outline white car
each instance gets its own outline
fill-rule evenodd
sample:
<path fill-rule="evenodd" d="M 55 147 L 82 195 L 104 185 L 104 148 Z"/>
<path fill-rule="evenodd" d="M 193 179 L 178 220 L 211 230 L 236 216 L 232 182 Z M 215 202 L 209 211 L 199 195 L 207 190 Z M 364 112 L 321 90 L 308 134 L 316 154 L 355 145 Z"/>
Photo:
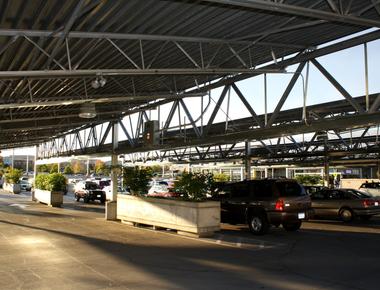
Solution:
<path fill-rule="evenodd" d="M 372 196 L 380 196 L 380 182 L 364 182 L 359 188 L 360 191 L 370 194 Z"/>
<path fill-rule="evenodd" d="M 110 185 L 111 186 L 107 186 L 103 188 L 103 190 L 106 194 L 106 200 L 111 200 L 112 194 L 112 186 Z M 130 192 L 126 189 L 124 189 L 120 186 L 119 185 L 117 190 L 118 194 L 130 194 Z"/>

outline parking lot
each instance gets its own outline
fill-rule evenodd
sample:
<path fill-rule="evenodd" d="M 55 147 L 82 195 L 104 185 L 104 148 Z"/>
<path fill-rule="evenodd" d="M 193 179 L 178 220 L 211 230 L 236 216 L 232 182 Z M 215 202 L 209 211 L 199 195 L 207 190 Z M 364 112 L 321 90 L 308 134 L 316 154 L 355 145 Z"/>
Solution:
<path fill-rule="evenodd" d="M 0 270 L 2 274 L 0 289 L 271 289 L 378 289 L 380 217 L 370 221 L 345 224 L 339 221 L 318 220 L 304 223 L 300 232 L 288 232 L 274 228 L 265 236 L 252 236 L 245 226 L 222 225 L 222 230 L 212 238 L 198 239 L 183 237 L 167 231 L 155 231 L 145 228 L 137 228 L 104 220 L 104 207 L 96 202 L 88 204 L 74 202 L 70 196 L 65 197 L 64 208 L 53 208 L 31 202 L 29 194 L 9 195 L 2 192 L 0 196 Z"/>

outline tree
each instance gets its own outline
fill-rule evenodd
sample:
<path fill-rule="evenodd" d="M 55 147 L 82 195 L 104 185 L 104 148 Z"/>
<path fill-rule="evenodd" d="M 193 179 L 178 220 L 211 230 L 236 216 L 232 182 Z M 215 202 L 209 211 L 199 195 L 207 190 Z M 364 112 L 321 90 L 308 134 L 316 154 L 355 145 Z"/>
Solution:
<path fill-rule="evenodd" d="M 49 168 L 48 165 L 44 164 L 40 165 L 38 165 L 37 168 L 37 172 L 42 172 L 46 173 L 44 172 L 49 172 Z"/>
<path fill-rule="evenodd" d="M 230 176 L 222 172 L 223 173 L 214 173 L 213 175 L 215 182 L 228 182 L 230 180 Z"/>
<path fill-rule="evenodd" d="M 5 178 L 6 182 L 15 184 L 20 182 L 20 179 L 22 175 L 22 170 L 13 168 L 9 168 L 5 174 Z"/>
<path fill-rule="evenodd" d="M 151 176 L 151 171 L 145 168 L 140 168 L 136 166 L 137 167 L 125 167 L 124 170 L 124 184 L 126 184 L 134 195 L 142 195 L 147 193 L 148 191 L 148 186 L 150 179 L 151 181 L 152 174 Z"/>
<path fill-rule="evenodd" d="M 106 168 L 106 166 L 104 162 L 100 160 L 96 160 L 94 169 L 96 174 L 104 174 L 104 172 Z"/>
<path fill-rule="evenodd" d="M 50 173 L 58 173 L 58 164 L 52 164 L 50 167 Z"/>
<path fill-rule="evenodd" d="M 73 174 L 73 170 L 70 164 L 69 164 L 65 166 L 64 170 L 64 174 Z"/>
<path fill-rule="evenodd" d="M 206 198 L 208 194 L 212 195 L 215 188 L 215 184 L 212 173 L 205 173 L 207 174 L 196 172 L 197 173 L 189 172 L 183 172 L 181 177 L 176 181 L 174 186 L 174 190 L 182 195 L 185 199 L 194 200 L 202 200 Z"/>
<path fill-rule="evenodd" d="M 85 173 L 85 168 L 83 164 L 79 161 L 74 161 L 72 164 L 73 173 L 75 174 L 84 173 Z"/>

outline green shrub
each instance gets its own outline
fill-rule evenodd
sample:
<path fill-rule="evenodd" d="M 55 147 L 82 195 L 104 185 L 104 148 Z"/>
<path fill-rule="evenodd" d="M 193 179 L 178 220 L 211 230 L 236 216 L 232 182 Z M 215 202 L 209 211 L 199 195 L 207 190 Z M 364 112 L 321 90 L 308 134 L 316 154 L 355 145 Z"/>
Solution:
<path fill-rule="evenodd" d="M 193 200 L 198 201 L 205 199 L 207 196 L 207 194 L 213 194 L 213 190 L 215 187 L 215 182 L 212 173 L 202 174 L 204 173 L 195 173 L 189 172 L 191 173 L 184 172 L 178 181 L 174 185 L 174 190 L 179 193 L 182 194 L 185 199 Z"/>
<path fill-rule="evenodd" d="M 13 168 L 11 168 L 7 170 L 7 171 L 4 175 L 6 182 L 9 183 L 16 184 L 20 182 L 20 179 L 22 175 L 22 170 Z"/>
<path fill-rule="evenodd" d="M 295 178 L 300 184 L 305 185 L 318 185 L 322 183 L 322 179 L 321 176 L 317 175 L 299 175 L 295 176 Z"/>
<path fill-rule="evenodd" d="M 71 166 L 72 165 L 67 165 L 64 169 L 64 174 L 73 174 L 73 170 Z"/>
<path fill-rule="evenodd" d="M 35 187 L 42 190 L 55 191 L 65 191 L 66 189 L 66 178 L 60 173 L 53 173 L 51 174 L 43 174 L 37 175 L 35 182 Z"/>
<path fill-rule="evenodd" d="M 142 195 L 147 193 L 148 189 L 148 184 L 152 177 L 152 174 L 151 170 L 143 168 L 136 167 L 132 168 L 130 167 L 125 167 L 123 173 L 124 171 L 124 184 L 125 184 L 130 187 L 131 192 L 136 195 Z"/>
<path fill-rule="evenodd" d="M 224 173 L 215 173 L 214 175 L 213 173 L 214 181 L 217 182 L 228 182 L 230 180 L 230 176 Z"/>

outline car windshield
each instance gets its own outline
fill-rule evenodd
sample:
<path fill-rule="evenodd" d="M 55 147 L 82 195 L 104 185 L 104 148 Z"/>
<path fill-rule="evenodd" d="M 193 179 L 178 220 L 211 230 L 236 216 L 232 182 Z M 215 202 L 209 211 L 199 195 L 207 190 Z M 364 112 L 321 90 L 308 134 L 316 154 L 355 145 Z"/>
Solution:
<path fill-rule="evenodd" d="M 347 192 L 351 193 L 356 196 L 360 198 L 368 198 L 373 197 L 367 193 L 360 191 L 352 189 L 348 189 L 350 190 L 347 190 Z"/>
<path fill-rule="evenodd" d="M 285 197 L 301 196 L 306 195 L 306 193 L 304 189 L 296 182 L 282 181 L 278 182 L 276 182 L 276 185 L 279 191 L 280 196 Z"/>
<path fill-rule="evenodd" d="M 92 183 L 86 183 L 86 189 L 92 190 L 99 189 L 99 187 L 96 183 L 90 182 Z"/>

